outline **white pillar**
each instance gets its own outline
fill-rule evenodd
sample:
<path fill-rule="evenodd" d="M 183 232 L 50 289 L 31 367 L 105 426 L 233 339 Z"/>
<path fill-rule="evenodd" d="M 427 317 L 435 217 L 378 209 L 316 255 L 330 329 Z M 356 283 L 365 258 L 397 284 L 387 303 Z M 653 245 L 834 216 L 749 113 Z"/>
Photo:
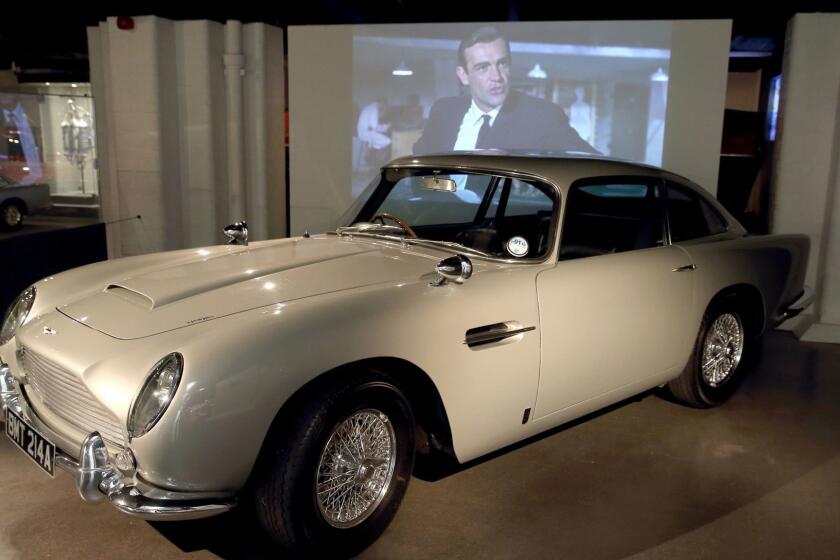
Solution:
<path fill-rule="evenodd" d="M 285 236 L 285 204 L 283 50 L 283 30 L 262 24 L 219 23 L 206 21 L 172 21 L 151 16 L 136 17 L 134 30 L 118 30 L 115 17 L 88 31 L 92 86 L 95 99 L 103 221 L 110 222 L 141 214 L 143 219 L 109 224 L 106 229 L 110 258 L 172 249 L 222 243 L 222 227 L 237 219 L 248 218 L 255 239 Z M 253 57 L 254 75 L 243 78 L 246 61 Z"/>
<path fill-rule="evenodd" d="M 228 117 L 227 122 L 228 182 L 230 206 L 228 212 L 232 222 L 247 218 L 245 214 L 245 201 L 243 155 L 244 150 L 243 135 L 243 115 L 242 80 L 245 70 L 245 58 L 242 52 L 242 22 L 228 20 L 225 27 L 225 46 L 224 63 L 225 67 Z"/>
<path fill-rule="evenodd" d="M 774 233 L 807 233 L 812 241 L 805 282 L 816 290 L 815 306 L 802 321 L 817 321 L 802 338 L 808 340 L 840 342 L 840 221 L 840 89 L 840 33 L 840 14 L 798 14 L 789 22 L 783 69 L 777 145 L 775 151 L 772 191 L 771 226 Z"/>
<path fill-rule="evenodd" d="M 245 26 L 247 32 L 244 37 L 243 49 L 246 55 L 248 69 L 244 80 L 245 122 L 245 141 L 244 160 L 246 164 L 245 174 L 246 212 L 249 229 L 249 236 L 253 239 L 267 239 L 267 166 L 266 139 L 268 132 L 266 128 L 265 54 L 262 49 L 265 42 L 265 24 L 253 23 Z"/>

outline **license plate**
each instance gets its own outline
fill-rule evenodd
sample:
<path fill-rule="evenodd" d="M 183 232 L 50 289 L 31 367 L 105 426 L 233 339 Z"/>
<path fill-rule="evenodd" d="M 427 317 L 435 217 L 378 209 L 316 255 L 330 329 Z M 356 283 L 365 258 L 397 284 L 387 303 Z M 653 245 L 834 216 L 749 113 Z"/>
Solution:
<path fill-rule="evenodd" d="M 31 426 L 22 418 L 7 407 L 5 421 L 5 430 L 8 437 L 33 461 L 50 476 L 54 478 L 55 445 Z"/>

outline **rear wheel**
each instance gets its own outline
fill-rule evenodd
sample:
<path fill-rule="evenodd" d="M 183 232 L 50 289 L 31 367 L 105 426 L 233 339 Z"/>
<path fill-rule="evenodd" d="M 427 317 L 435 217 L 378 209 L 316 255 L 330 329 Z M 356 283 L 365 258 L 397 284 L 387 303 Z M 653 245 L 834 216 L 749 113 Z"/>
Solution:
<path fill-rule="evenodd" d="M 721 404 L 731 397 L 743 377 L 743 362 L 747 350 L 748 334 L 745 328 L 744 313 L 734 299 L 730 298 L 710 305 L 703 318 L 693 352 L 682 375 L 668 383 L 668 390 L 678 400 L 693 407 L 706 408 Z"/>
<path fill-rule="evenodd" d="M 369 546 L 386 528 L 395 515 L 407 487 L 414 464 L 414 419 L 407 400 L 390 376 L 377 372 L 363 372 L 329 385 L 314 393 L 297 407 L 288 426 L 273 435 L 254 484 L 254 503 L 256 515 L 265 532 L 282 548 L 309 556 L 352 556 Z"/>
<path fill-rule="evenodd" d="M 20 203 L 15 201 L 6 201 L 0 208 L 0 225 L 4 230 L 9 231 L 17 230 L 21 228 L 23 224 L 24 209 Z"/>

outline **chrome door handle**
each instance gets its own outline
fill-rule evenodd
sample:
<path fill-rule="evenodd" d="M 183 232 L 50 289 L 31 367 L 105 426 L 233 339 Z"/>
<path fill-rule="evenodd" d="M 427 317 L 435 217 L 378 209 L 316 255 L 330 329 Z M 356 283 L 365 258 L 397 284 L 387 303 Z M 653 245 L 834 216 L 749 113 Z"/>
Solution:
<path fill-rule="evenodd" d="M 671 271 L 676 272 L 692 271 L 696 269 L 696 265 L 692 264 L 688 264 L 690 265 L 685 265 L 674 269 Z"/>

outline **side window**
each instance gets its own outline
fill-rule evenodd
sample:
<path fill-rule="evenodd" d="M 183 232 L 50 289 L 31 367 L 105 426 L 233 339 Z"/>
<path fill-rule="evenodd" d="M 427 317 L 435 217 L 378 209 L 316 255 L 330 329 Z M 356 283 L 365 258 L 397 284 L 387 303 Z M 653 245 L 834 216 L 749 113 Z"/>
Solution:
<path fill-rule="evenodd" d="M 656 181 L 638 183 L 621 181 L 598 183 L 587 181 L 586 185 L 573 185 L 570 189 L 563 224 L 560 253 L 561 260 L 621 252 L 658 246 L 664 243 L 660 189 Z"/>
<path fill-rule="evenodd" d="M 699 195 L 688 188 L 669 182 L 668 187 L 668 202 L 669 222 L 672 242 L 679 242 L 714 235 L 725 232 L 727 228 L 725 221 L 715 209 Z"/>

